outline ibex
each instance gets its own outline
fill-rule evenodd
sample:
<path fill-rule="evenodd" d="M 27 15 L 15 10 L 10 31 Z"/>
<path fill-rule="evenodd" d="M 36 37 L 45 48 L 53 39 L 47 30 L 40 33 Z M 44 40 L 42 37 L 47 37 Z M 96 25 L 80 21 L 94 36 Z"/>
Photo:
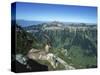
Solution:
<path fill-rule="evenodd" d="M 56 66 L 54 56 L 52 53 L 48 53 L 49 51 L 50 46 L 47 44 L 45 46 L 45 50 L 44 51 L 42 50 L 32 49 L 28 52 L 27 57 L 31 59 L 39 61 L 37 60 L 46 60 L 54 67 L 52 68 L 56 68 Z"/>

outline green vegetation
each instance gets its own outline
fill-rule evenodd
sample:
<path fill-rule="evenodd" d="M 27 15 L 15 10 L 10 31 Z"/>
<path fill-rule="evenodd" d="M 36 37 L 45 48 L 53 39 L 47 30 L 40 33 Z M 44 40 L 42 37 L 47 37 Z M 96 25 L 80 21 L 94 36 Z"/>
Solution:
<path fill-rule="evenodd" d="M 71 32 L 67 29 L 63 30 L 61 30 L 49 31 L 51 30 L 45 31 L 47 35 L 48 33 L 49 39 L 50 37 L 52 47 L 50 51 L 51 52 L 55 54 L 59 57 L 66 61 L 67 63 L 72 65 L 76 68 L 85 68 L 96 67 L 97 65 L 97 32 L 94 28 L 94 30 L 89 29 L 84 31 L 78 30 L 75 32 L 76 31 L 71 31 Z M 63 50 L 67 50 L 68 54 L 67 56 L 63 53 L 62 52 Z"/>
<path fill-rule="evenodd" d="M 32 48 L 38 49 L 42 49 L 43 51 L 45 44 L 49 44 L 51 45 L 50 52 L 54 54 L 59 57 L 65 61 L 70 65 L 74 66 L 76 68 L 86 68 L 97 67 L 97 29 L 91 29 L 91 25 L 88 29 L 83 30 L 81 29 L 70 29 L 66 27 L 62 30 L 45 30 L 44 31 L 45 27 L 41 25 L 38 26 L 37 24 L 36 29 L 39 31 L 35 32 L 25 32 L 28 30 L 32 30 L 30 29 L 34 30 L 31 28 L 35 28 L 34 26 L 32 27 L 32 26 L 27 28 L 26 26 L 24 29 L 19 26 L 17 26 L 17 30 L 19 30 L 15 33 L 17 33 L 16 37 L 17 42 L 16 47 L 17 53 L 27 54 L 28 51 Z M 39 61 L 40 63 L 48 65 L 49 69 L 50 70 L 54 70 L 50 64 L 46 61 Z M 55 70 L 65 69 L 64 68 L 64 66 L 63 66 L 59 64 L 59 65 Z M 84 26 L 87 26 L 83 24 L 81 24 Z"/>
<path fill-rule="evenodd" d="M 27 33 L 23 28 L 17 25 L 16 26 L 16 53 L 20 53 L 24 55 L 28 53 L 28 51 L 32 48 L 32 44 L 35 44 L 37 40 L 33 37 L 31 33 Z"/>

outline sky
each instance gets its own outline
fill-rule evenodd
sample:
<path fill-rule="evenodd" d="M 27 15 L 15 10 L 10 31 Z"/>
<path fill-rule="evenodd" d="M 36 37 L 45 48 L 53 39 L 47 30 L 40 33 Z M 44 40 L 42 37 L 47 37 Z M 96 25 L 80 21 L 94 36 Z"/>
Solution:
<path fill-rule="evenodd" d="M 51 4 L 47 4 L 33 3 L 17 2 L 16 5 L 16 19 L 18 20 L 22 20 L 37 21 L 55 21 L 70 22 L 75 22 L 90 23 L 97 23 L 97 7 L 82 6 L 68 5 L 61 5 L 55 4 L 57 5 Z"/>

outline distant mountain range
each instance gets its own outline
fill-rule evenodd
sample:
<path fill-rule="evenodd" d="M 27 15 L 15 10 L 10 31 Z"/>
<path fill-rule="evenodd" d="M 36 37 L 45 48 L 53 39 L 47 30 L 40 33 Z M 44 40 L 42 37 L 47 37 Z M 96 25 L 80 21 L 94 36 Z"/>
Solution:
<path fill-rule="evenodd" d="M 16 23 L 21 26 L 23 27 L 35 25 L 46 23 L 46 24 L 53 23 L 62 23 L 64 25 L 73 25 L 71 24 L 75 25 L 77 24 L 78 25 L 83 24 L 83 23 L 71 22 L 65 22 L 53 21 L 36 21 L 24 20 L 16 20 Z M 95 25 L 97 24 L 89 23 L 85 23 L 87 25 Z"/>
<path fill-rule="evenodd" d="M 45 22 L 41 21 L 35 21 L 23 20 L 16 20 L 16 22 L 17 24 L 22 26 L 22 27 L 34 25 L 40 24 Z"/>

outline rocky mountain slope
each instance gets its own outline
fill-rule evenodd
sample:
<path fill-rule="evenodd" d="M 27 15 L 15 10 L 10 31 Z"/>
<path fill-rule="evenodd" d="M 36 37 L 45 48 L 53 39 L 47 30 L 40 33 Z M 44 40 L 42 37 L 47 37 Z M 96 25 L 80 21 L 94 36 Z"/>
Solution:
<path fill-rule="evenodd" d="M 97 26 L 95 25 L 80 24 L 71 24 L 67 25 L 61 22 L 53 21 L 55 22 L 47 23 L 43 23 L 41 24 L 24 27 L 17 26 L 16 31 L 17 35 L 16 36 L 16 54 L 21 54 L 25 56 L 25 58 L 31 59 L 34 60 L 39 63 L 43 65 L 48 66 L 48 70 L 56 70 L 73 69 L 89 68 L 93 68 L 97 67 Z M 34 52 L 28 55 L 30 56 L 27 56 L 31 49 L 35 50 L 33 51 Z M 46 46 L 51 48 L 46 50 Z M 47 57 L 50 58 L 47 60 Z M 43 56 L 48 56 L 46 57 Z M 47 71 L 47 66 L 46 69 Z M 38 58 L 36 59 L 34 58 Z M 58 63 L 58 67 L 57 65 Z M 39 58 L 39 61 L 38 59 Z"/>
<path fill-rule="evenodd" d="M 97 58 L 96 60 L 97 56 L 97 26 L 95 25 L 87 25 L 83 23 L 79 24 L 76 24 L 66 25 L 62 23 L 58 22 L 53 21 L 55 22 L 48 23 L 44 23 L 40 25 L 28 27 L 25 28 L 26 31 L 33 34 L 33 36 L 34 36 L 38 39 L 40 46 L 46 43 L 49 43 L 51 46 L 50 52 L 51 52 L 60 57 L 67 62 L 77 68 L 83 68 L 96 67 L 97 63 Z M 63 52 L 67 52 L 67 56 L 65 53 Z M 37 31 L 34 30 L 36 29 Z"/>

